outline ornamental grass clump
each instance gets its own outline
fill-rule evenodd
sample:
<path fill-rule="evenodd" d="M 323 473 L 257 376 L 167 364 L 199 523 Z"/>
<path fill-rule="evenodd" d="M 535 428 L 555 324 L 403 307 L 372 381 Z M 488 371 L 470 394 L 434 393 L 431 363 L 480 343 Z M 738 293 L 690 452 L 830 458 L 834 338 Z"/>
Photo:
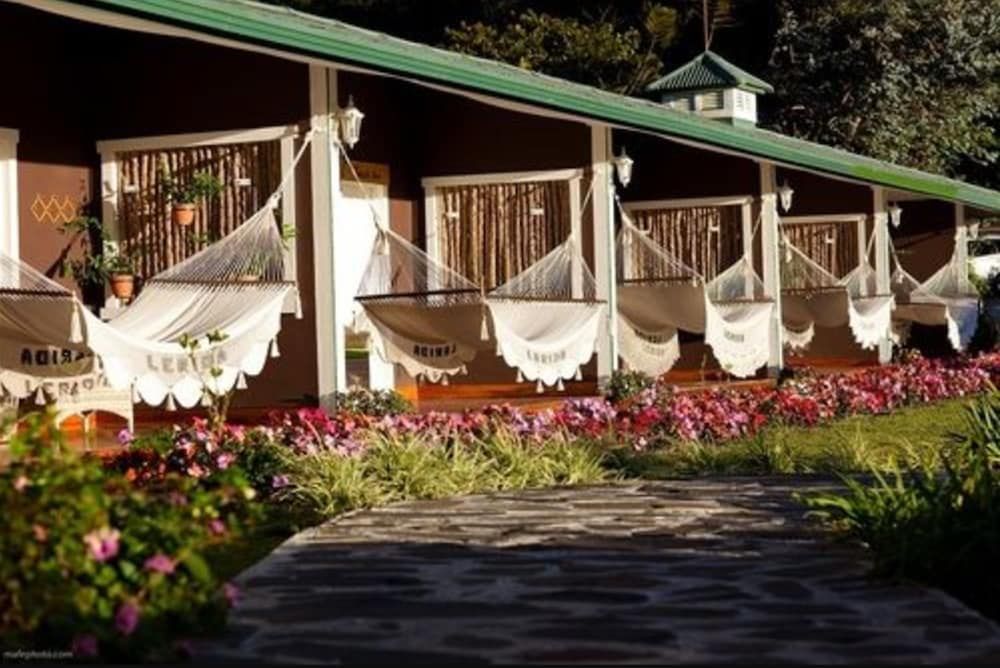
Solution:
<path fill-rule="evenodd" d="M 872 483 L 846 479 L 847 492 L 812 496 L 805 499 L 816 515 L 859 540 L 871 550 L 876 571 L 883 575 L 920 581 L 945 589 L 994 617 L 1000 615 L 1000 581 L 995 566 L 1000 556 L 1000 394 L 994 392 L 978 399 L 967 408 L 965 431 L 940 466 L 898 466 L 887 474 L 872 468 Z"/>
<path fill-rule="evenodd" d="M 6 647 L 71 650 L 79 657 L 98 656 L 105 660 L 171 659 L 184 649 L 176 641 L 219 626 L 235 591 L 217 580 L 204 557 L 205 549 L 227 540 L 240 531 L 248 511 L 252 491 L 235 471 L 213 476 L 210 484 L 194 476 L 169 473 L 143 487 L 94 458 L 78 455 L 64 447 L 50 415 L 26 417 L 10 441 L 11 463 L 0 475 L 0 579 L 0 641 Z"/>
<path fill-rule="evenodd" d="M 365 447 L 348 453 L 332 449 L 301 455 L 290 449 L 284 453 L 284 483 L 277 493 L 278 498 L 302 510 L 329 517 L 352 509 L 372 507 L 403 500 L 440 498 L 473 493 L 558 485 L 594 483 L 609 479 L 602 451 L 586 442 L 579 442 L 563 437 L 538 441 L 520 436 L 512 430 L 500 428 L 483 435 L 474 435 L 467 431 L 447 431 L 447 436 L 414 432 L 407 434 L 387 433 L 376 430 L 368 433 Z"/>

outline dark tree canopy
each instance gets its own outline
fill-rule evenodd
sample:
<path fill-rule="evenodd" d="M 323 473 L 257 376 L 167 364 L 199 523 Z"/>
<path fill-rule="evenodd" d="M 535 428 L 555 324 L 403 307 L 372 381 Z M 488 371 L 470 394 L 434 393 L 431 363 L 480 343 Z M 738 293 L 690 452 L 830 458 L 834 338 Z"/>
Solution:
<path fill-rule="evenodd" d="M 777 95 L 762 100 L 762 125 L 790 134 L 921 169 L 960 177 L 1000 188 L 997 166 L 1000 124 L 1000 0 L 708 0 L 710 47 L 732 62 L 774 84 Z M 494 59 L 622 93 L 640 95 L 646 83 L 693 57 L 704 48 L 703 0 L 407 0 L 269 0 L 421 42 Z"/>

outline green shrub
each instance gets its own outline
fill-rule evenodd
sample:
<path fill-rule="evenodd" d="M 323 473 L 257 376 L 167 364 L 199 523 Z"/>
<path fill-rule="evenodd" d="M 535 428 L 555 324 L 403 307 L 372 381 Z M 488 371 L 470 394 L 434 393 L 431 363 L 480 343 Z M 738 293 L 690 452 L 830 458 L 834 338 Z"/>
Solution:
<path fill-rule="evenodd" d="M 941 468 L 927 463 L 900 465 L 886 475 L 874 468 L 871 472 L 874 482 L 870 484 L 848 479 L 846 493 L 817 495 L 805 499 L 815 514 L 863 542 L 872 550 L 876 572 L 887 576 L 917 580 L 941 587 L 994 616 L 1000 613 L 1000 579 L 994 567 L 1000 555 L 1000 483 L 997 476 L 1000 465 L 1000 396 L 995 393 L 974 401 L 967 409 L 965 435 L 944 459 Z"/>
<path fill-rule="evenodd" d="M 375 417 L 412 412 L 413 408 L 409 401 L 395 390 L 373 390 L 362 388 L 353 388 L 345 392 L 336 394 L 335 403 L 338 410 L 350 413 Z"/>
<path fill-rule="evenodd" d="M 225 617 L 227 588 L 221 587 L 203 556 L 204 550 L 237 534 L 247 511 L 249 488 L 234 469 L 214 477 L 211 483 L 169 475 L 154 487 L 138 488 L 122 475 L 104 467 L 98 459 L 76 455 L 64 447 L 49 415 L 26 417 L 19 432 L 11 439 L 11 464 L 0 476 L 0 579 L 0 640 L 4 646 L 73 649 L 79 656 L 96 652 L 106 659 L 171 658 L 176 640 L 219 625 Z"/>
<path fill-rule="evenodd" d="M 608 382 L 605 392 L 606 398 L 613 403 L 617 403 L 632 398 L 655 384 L 655 379 L 641 371 L 627 370 L 619 370 L 614 372 Z"/>

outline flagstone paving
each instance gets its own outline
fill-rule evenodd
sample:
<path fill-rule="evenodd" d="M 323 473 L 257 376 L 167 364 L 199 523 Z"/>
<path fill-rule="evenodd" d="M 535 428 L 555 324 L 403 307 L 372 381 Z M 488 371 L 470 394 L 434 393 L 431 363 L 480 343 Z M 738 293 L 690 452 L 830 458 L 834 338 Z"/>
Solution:
<path fill-rule="evenodd" d="M 907 663 L 989 660 L 1000 656 L 1000 629 L 940 591 L 909 585 L 896 586 L 868 578 L 864 553 L 856 546 L 834 543 L 806 518 L 791 494 L 831 484 L 815 481 L 764 478 L 625 483 L 599 487 L 516 492 L 411 503 L 349 514 L 297 535 L 237 580 L 245 593 L 224 637 L 199 649 L 199 659 L 302 662 L 469 664 L 483 662 L 599 663 L 712 662 Z"/>

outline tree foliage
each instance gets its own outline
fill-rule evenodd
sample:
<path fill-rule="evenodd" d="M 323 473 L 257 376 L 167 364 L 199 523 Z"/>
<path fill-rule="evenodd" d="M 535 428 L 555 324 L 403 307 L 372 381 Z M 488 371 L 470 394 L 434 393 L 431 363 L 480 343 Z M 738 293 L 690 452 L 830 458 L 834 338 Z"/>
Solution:
<path fill-rule="evenodd" d="M 736 64 L 774 84 L 778 94 L 761 100 L 762 124 L 775 130 L 921 169 L 965 178 L 987 185 L 1000 186 L 997 164 L 1000 141 L 1000 0 L 707 0 L 512 0 L 269 0 L 419 41 L 636 96 L 653 78 L 687 61 L 704 48 L 703 15 L 707 3 L 710 48 Z"/>
<path fill-rule="evenodd" d="M 782 0 L 769 78 L 776 88 L 772 125 L 777 130 L 933 172 L 960 174 L 974 167 L 994 164 L 997 157 L 996 109 L 1000 99 L 1000 0 L 883 0 L 877 3 L 858 0 Z"/>

